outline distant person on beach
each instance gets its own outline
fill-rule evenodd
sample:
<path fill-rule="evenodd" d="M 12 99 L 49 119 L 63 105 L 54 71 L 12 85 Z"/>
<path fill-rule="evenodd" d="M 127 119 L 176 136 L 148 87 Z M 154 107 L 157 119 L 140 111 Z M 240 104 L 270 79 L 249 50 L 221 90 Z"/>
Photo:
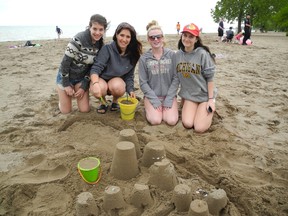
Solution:
<path fill-rule="evenodd" d="M 197 132 L 201 133 L 207 131 L 211 125 L 213 115 L 216 109 L 215 107 L 216 89 L 214 86 L 213 78 L 215 73 L 215 60 L 208 47 L 203 44 L 199 35 L 200 31 L 195 24 L 192 23 L 187 25 L 183 29 L 182 34 L 178 43 L 178 50 L 176 54 L 176 70 L 180 83 L 180 88 L 179 95 L 183 101 L 181 102 L 182 108 L 182 123 L 184 127 L 188 129 L 193 128 Z"/>
<path fill-rule="evenodd" d="M 244 36 L 244 31 L 243 33 L 242 31 L 238 33 L 235 37 L 235 39 L 239 42 L 237 43 L 242 44 Z"/>
<path fill-rule="evenodd" d="M 112 42 L 103 46 L 96 58 L 90 72 L 91 82 L 90 87 L 90 91 L 94 97 L 100 99 L 101 103 L 96 112 L 103 114 L 107 112 L 108 106 L 105 96 L 108 95 L 113 95 L 110 111 L 115 111 L 119 110 L 118 99 L 126 93 L 132 98 L 136 98 L 134 90 L 134 73 L 136 65 L 142 53 L 142 45 L 140 41 L 138 41 L 136 32 L 133 26 L 128 23 L 124 22 L 119 24 L 114 33 Z"/>
<path fill-rule="evenodd" d="M 56 31 L 58 38 L 59 39 L 60 39 L 60 35 L 64 33 L 63 32 L 61 28 L 57 26 L 56 27 Z"/>
<path fill-rule="evenodd" d="M 224 39 L 224 40 L 221 41 L 225 42 L 232 42 L 232 41 L 234 37 L 234 33 L 233 29 L 232 31 L 233 27 L 229 27 L 229 30 L 226 31 L 226 35 Z"/>
<path fill-rule="evenodd" d="M 176 25 L 177 34 L 179 35 L 180 30 L 181 26 L 180 28 L 180 23 L 178 21 Z"/>
<path fill-rule="evenodd" d="M 153 20 L 146 26 L 147 34 L 147 40 L 151 47 L 148 51 L 141 56 L 139 62 L 139 80 L 140 88 L 144 95 L 144 104 L 146 119 L 152 125 L 157 125 L 161 124 L 162 120 L 169 125 L 175 125 L 178 121 L 178 110 L 177 99 L 178 81 L 175 69 L 175 52 L 170 49 L 164 47 L 164 38 L 162 28 L 158 25 L 157 21 Z"/>
<path fill-rule="evenodd" d="M 251 29 L 252 27 L 250 19 L 250 15 L 248 13 L 244 21 L 244 36 L 242 45 L 247 45 L 246 41 L 249 39 L 250 39 L 251 33 Z"/>
<path fill-rule="evenodd" d="M 57 89 L 59 97 L 59 108 L 62 114 L 66 114 L 72 111 L 72 99 L 76 97 L 79 111 L 82 112 L 90 112 L 89 97 L 90 69 L 94 62 L 94 58 L 98 52 L 102 47 L 104 43 L 103 35 L 105 34 L 108 24 L 104 16 L 96 14 L 91 16 L 90 20 L 89 25 L 86 30 L 77 34 L 68 44 L 63 58 L 58 72 L 56 81 L 57 85 Z"/>
<path fill-rule="evenodd" d="M 221 18 L 221 19 L 218 26 L 218 34 L 219 40 L 220 42 L 222 38 L 224 33 L 224 25 L 223 18 Z"/>

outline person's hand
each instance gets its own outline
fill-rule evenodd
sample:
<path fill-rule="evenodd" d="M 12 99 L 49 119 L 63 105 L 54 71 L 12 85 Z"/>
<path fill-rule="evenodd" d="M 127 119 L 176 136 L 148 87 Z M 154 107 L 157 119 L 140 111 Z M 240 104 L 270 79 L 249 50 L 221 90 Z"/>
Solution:
<path fill-rule="evenodd" d="M 216 109 L 215 104 L 215 99 L 209 99 L 207 103 L 207 111 L 210 112 L 208 111 L 212 109 L 212 112 L 215 112 Z"/>
<path fill-rule="evenodd" d="M 132 98 L 136 98 L 136 94 L 134 92 L 130 92 L 130 97 Z"/>
<path fill-rule="evenodd" d="M 95 83 L 95 84 L 91 86 L 90 90 L 93 95 L 99 98 L 102 96 L 101 88 L 99 83 Z"/>
<path fill-rule="evenodd" d="M 72 96 L 70 97 L 74 96 L 75 91 L 74 90 L 71 86 L 67 86 L 69 87 L 65 87 L 64 90 L 68 96 Z"/>
<path fill-rule="evenodd" d="M 157 106 L 159 107 L 155 108 L 157 111 L 162 112 L 163 111 L 163 107 L 161 106 Z"/>
<path fill-rule="evenodd" d="M 85 91 L 81 88 L 79 88 L 76 92 L 74 96 L 80 99 L 82 99 L 84 95 Z"/>

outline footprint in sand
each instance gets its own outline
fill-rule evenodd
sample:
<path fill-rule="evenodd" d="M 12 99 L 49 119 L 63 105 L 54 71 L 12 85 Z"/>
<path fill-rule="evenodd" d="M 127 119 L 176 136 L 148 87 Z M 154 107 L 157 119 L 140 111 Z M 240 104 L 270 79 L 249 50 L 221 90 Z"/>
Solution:
<path fill-rule="evenodd" d="M 31 184 L 37 184 L 49 182 L 65 178 L 69 173 L 69 172 L 68 168 L 63 165 L 55 165 L 54 167 L 50 168 L 45 155 L 38 155 L 26 161 L 27 167 L 22 170 L 18 171 L 13 177 L 12 175 L 11 183 Z M 45 167 L 46 168 L 41 168 L 41 167 Z"/>
<path fill-rule="evenodd" d="M 61 179 L 65 178 L 68 175 L 69 171 L 64 165 L 58 165 L 58 166 L 49 170 L 34 169 L 29 172 L 13 176 L 11 180 L 12 183 L 31 184 L 37 184 L 50 182 Z"/>
<path fill-rule="evenodd" d="M 240 156 L 240 152 L 238 155 L 232 155 L 229 153 L 225 154 L 224 152 L 218 159 L 218 162 L 222 167 L 223 168 L 237 176 L 237 181 L 239 181 L 245 184 L 247 184 L 257 186 L 262 186 L 271 184 L 273 181 L 273 177 L 270 172 L 265 172 L 266 162 L 260 158 L 259 157 L 257 161 L 248 153 L 247 152 L 243 152 Z"/>

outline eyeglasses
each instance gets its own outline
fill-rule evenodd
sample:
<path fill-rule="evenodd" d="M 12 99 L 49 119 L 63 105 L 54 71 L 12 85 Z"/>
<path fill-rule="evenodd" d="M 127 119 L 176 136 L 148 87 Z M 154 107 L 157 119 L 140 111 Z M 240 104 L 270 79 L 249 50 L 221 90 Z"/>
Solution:
<path fill-rule="evenodd" d="M 153 40 L 151 41 L 158 39 L 156 40 L 161 40 L 159 39 L 163 38 L 163 35 L 153 35 L 148 37 L 150 38 L 148 39 Z"/>

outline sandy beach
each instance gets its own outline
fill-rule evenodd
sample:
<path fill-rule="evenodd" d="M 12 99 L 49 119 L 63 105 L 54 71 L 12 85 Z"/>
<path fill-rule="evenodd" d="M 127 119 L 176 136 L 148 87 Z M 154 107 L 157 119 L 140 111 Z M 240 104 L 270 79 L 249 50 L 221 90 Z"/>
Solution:
<path fill-rule="evenodd" d="M 1 88 L 0 101 L 0 140 L 1 144 L 0 159 L 0 215 L 34 216 L 39 215 L 76 215 L 77 196 L 85 191 L 93 194 L 99 215 L 146 216 L 166 216 L 188 215 L 188 212 L 178 212 L 172 199 L 174 190 L 164 190 L 150 181 L 151 169 L 142 165 L 142 157 L 137 159 L 139 170 L 137 176 L 127 180 L 120 180 L 111 174 L 111 166 L 116 146 L 119 142 L 120 132 L 126 129 L 133 129 L 138 137 L 141 154 L 149 142 L 158 142 L 164 145 L 166 158 L 176 174 L 177 184 L 187 184 L 192 192 L 191 200 L 206 200 L 206 196 L 218 189 L 224 189 L 228 198 L 227 205 L 221 210 L 220 215 L 279 216 L 288 215 L 288 94 L 287 90 L 288 76 L 287 66 L 288 54 L 288 37 L 283 33 L 274 32 L 262 33 L 255 32 L 251 36 L 253 46 L 216 42 L 217 34 L 201 34 L 202 40 L 216 56 L 216 68 L 215 83 L 218 89 L 216 104 L 216 110 L 211 128 L 205 134 L 198 134 L 191 130 L 184 129 L 180 121 L 173 127 L 164 124 L 157 126 L 150 126 L 145 119 L 142 100 L 140 100 L 133 120 L 125 121 L 120 118 L 120 112 L 108 112 L 104 115 L 97 114 L 95 109 L 100 102 L 91 96 L 91 111 L 87 113 L 79 113 L 74 100 L 72 114 L 62 115 L 58 109 L 58 98 L 55 86 L 56 74 L 69 39 L 37 41 L 31 42 L 43 45 L 39 47 L 27 47 L 9 48 L 26 42 L 0 42 L 0 84 Z M 101 162 L 101 178 L 97 184 L 86 184 L 77 171 L 77 162 L 88 156 L 98 157 Z M 109 186 L 119 187 L 124 200 L 123 207 L 115 208 L 108 212 L 103 207 L 105 191 Z M 153 202 L 149 206 L 136 207 L 130 201 L 135 184 L 148 185 Z M 179 35 L 165 35 L 166 46 L 176 50 Z M 141 99 L 143 95 L 139 89 L 137 71 L 136 69 L 135 82 L 137 96 Z M 141 36 L 145 52 L 149 47 L 145 38 Z"/>

